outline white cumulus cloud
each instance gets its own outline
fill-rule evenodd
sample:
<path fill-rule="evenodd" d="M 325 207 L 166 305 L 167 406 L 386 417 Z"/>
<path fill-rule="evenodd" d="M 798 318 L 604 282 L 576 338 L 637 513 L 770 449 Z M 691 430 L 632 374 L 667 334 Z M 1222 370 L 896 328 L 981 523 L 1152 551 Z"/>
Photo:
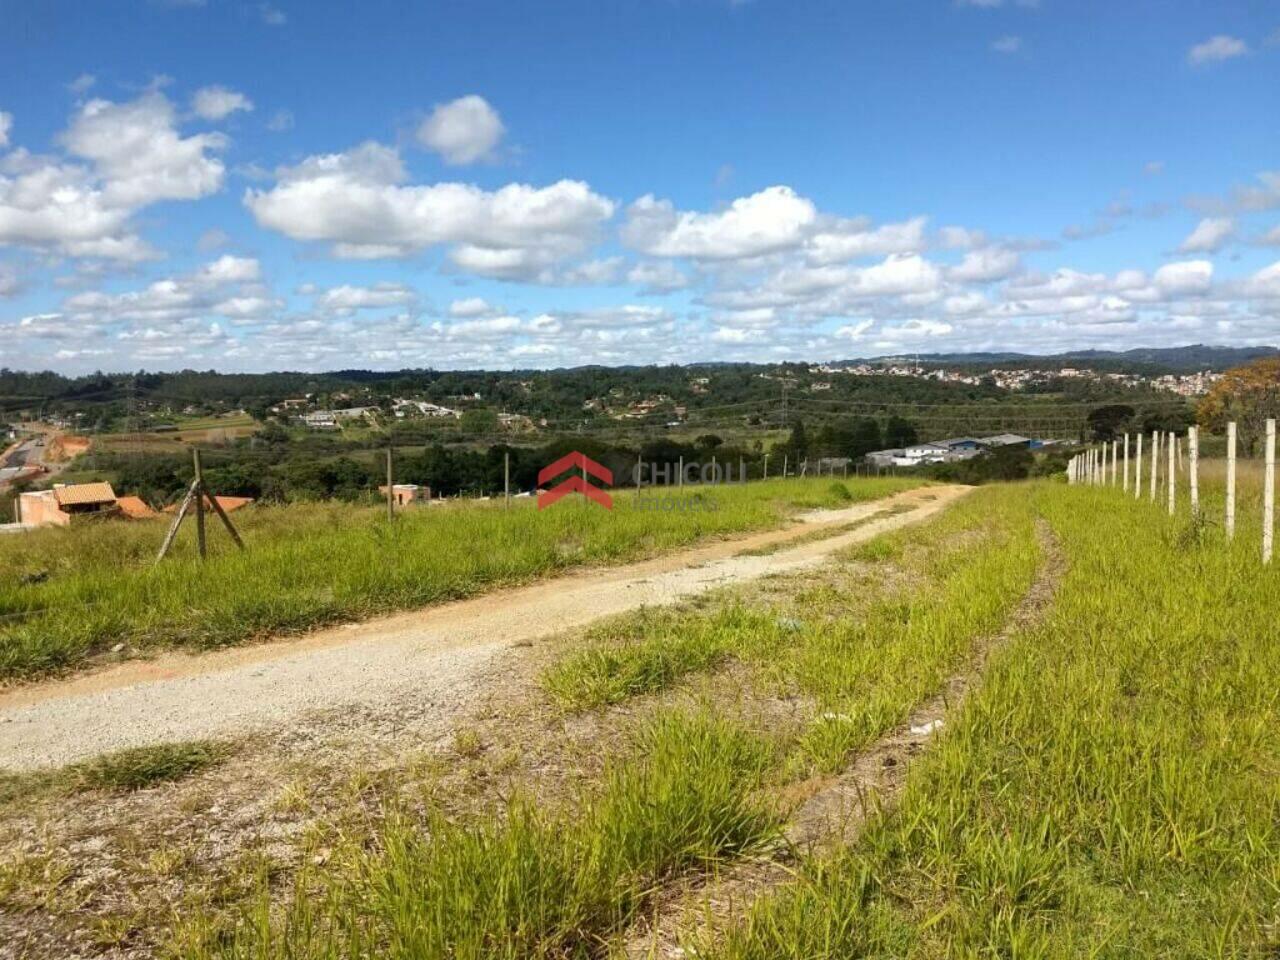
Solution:
<path fill-rule="evenodd" d="M 1179 246 L 1179 251 L 1184 253 L 1207 252 L 1215 252 L 1234 236 L 1235 230 L 1234 221 L 1230 218 L 1203 218 Z"/>
<path fill-rule="evenodd" d="M 601 224 L 612 216 L 615 205 L 579 181 L 563 180 L 542 188 L 512 183 L 491 192 L 470 184 L 452 183 L 409 185 L 397 151 L 371 141 L 343 154 L 312 156 L 295 167 L 279 169 L 273 188 L 247 190 L 243 200 L 259 224 L 298 240 L 328 242 L 337 256 L 370 259 L 406 255 L 440 244 L 453 245 L 449 259 L 467 271 L 510 279 L 531 277 L 555 263 L 582 253 L 594 239 Z"/>
<path fill-rule="evenodd" d="M 757 256 L 793 248 L 802 242 L 808 228 L 818 219 L 814 203 L 785 186 L 772 186 L 750 196 L 736 199 L 727 210 L 719 213 L 678 212 L 670 202 L 647 195 L 631 204 L 621 236 L 628 245 L 652 256 L 679 257 L 712 260 L 723 260 Z"/>
<path fill-rule="evenodd" d="M 498 112 L 482 97 L 473 94 L 436 106 L 430 116 L 423 121 L 417 130 L 417 138 L 424 147 L 437 153 L 450 165 L 463 165 L 473 163 L 490 155 L 503 136 L 505 129 Z"/>
<path fill-rule="evenodd" d="M 220 86 L 215 85 L 198 89 L 192 99 L 192 109 L 201 118 L 212 121 L 220 120 L 237 111 L 252 111 L 254 107 L 252 102 L 242 93 Z"/>

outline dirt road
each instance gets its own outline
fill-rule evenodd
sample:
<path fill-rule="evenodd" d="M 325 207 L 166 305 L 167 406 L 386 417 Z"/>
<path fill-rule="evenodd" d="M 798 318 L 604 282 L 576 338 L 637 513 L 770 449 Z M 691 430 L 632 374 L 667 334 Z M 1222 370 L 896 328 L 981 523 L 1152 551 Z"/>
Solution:
<path fill-rule="evenodd" d="M 832 552 L 933 515 L 964 494 L 968 488 L 947 486 L 914 490 L 885 500 L 811 514 L 786 529 L 734 539 L 622 567 L 582 570 L 522 587 L 408 613 L 321 631 L 296 639 L 199 655 L 166 654 L 152 661 L 132 661 L 88 675 L 19 688 L 0 695 L 0 769 L 19 770 L 54 767 L 121 748 L 207 737 L 228 737 L 295 727 L 325 712 L 364 710 L 411 699 L 415 713 L 438 717 L 442 729 L 466 705 L 480 673 L 514 644 L 525 644 L 643 606 L 667 604 L 723 585 L 817 565 Z M 894 506 L 908 509 L 840 533 L 840 528 Z M 833 534 L 823 539 L 809 538 L 817 530 Z M 774 552 L 746 554 L 772 547 Z"/>

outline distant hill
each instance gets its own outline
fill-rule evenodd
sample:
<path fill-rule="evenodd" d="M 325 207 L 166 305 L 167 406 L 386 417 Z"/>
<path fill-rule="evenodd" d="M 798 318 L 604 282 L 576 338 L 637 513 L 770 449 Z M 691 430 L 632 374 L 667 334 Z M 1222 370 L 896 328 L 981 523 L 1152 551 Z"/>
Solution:
<path fill-rule="evenodd" d="M 1049 368 L 1076 365 L 1113 368 L 1124 367 L 1158 368 L 1167 372 L 1186 372 L 1202 370 L 1223 370 L 1262 357 L 1280 354 L 1280 348 L 1268 346 L 1230 347 L 1195 344 L 1168 348 L 1138 348 L 1125 351 L 1079 350 L 1044 356 L 1012 352 L 921 354 L 917 357 L 921 363 L 973 366 L 999 364 L 1021 367 Z M 893 359 L 888 357 L 877 357 L 874 361 Z"/>

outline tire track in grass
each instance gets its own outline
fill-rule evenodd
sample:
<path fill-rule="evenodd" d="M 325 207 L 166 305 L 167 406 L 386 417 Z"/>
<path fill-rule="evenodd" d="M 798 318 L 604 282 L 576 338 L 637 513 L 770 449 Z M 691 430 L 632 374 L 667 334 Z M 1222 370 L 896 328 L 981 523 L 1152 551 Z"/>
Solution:
<path fill-rule="evenodd" d="M 760 857 L 737 861 L 718 874 L 678 885 L 655 896 L 651 910 L 625 934 L 614 955 L 632 960 L 654 960 L 698 955 L 682 944 L 713 942 L 724 930 L 747 913 L 757 899 L 794 877 L 794 865 L 806 854 L 854 841 L 873 812 L 894 806 L 904 790 L 911 761 L 924 750 L 949 713 L 958 710 L 970 689 L 980 680 L 989 657 L 1006 642 L 1045 619 L 1066 568 L 1065 554 L 1046 521 L 1036 518 L 1036 534 L 1043 556 L 1034 580 L 999 633 L 979 638 L 964 669 L 951 676 L 939 693 L 920 703 L 903 723 L 857 755 L 853 762 L 833 781 L 805 800 L 791 817 L 775 847 Z"/>

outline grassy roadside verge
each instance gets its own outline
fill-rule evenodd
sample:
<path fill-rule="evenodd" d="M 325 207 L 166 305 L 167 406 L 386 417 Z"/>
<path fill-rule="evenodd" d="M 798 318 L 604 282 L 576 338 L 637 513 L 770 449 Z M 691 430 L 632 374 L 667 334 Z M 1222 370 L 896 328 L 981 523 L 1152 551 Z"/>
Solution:
<path fill-rule="evenodd" d="M 1274 624 L 1280 601 L 1280 577 L 1259 565 L 1250 543 L 1228 549 L 1215 539 L 1187 535 L 1186 519 L 1168 520 L 1157 507 L 1129 502 L 1112 492 L 1045 484 L 1033 489 L 1035 506 L 1049 520 L 1070 560 L 1050 618 L 1005 650 L 941 741 L 916 767 L 898 811 L 874 821 L 860 842 L 839 855 L 810 862 L 800 880 L 760 906 L 729 940 L 700 954 L 725 958 L 943 957 L 1235 957 L 1272 955 L 1280 944 L 1280 817 L 1280 702 L 1274 681 L 1280 662 Z"/>
<path fill-rule="evenodd" d="M 188 741 L 127 749 L 68 766 L 51 772 L 11 774 L 0 771 L 0 808 L 13 803 L 24 803 L 40 797 L 72 795 L 94 790 L 132 791 L 183 778 L 206 769 L 226 759 L 231 753 L 231 745 L 213 741 Z"/>
<path fill-rule="evenodd" d="M 657 718 L 637 734 L 632 755 L 607 770 L 602 784 L 588 786 L 580 802 L 560 808 L 544 808 L 517 794 L 503 813 L 461 825 L 435 815 L 422 824 L 393 817 L 373 850 L 296 878 L 293 900 L 281 916 L 273 916 L 267 890 L 232 928 L 218 928 L 199 917 L 181 929 L 173 952 L 189 959 L 324 960 L 355 956 L 505 958 L 590 956 L 633 917 L 656 887 L 670 878 L 760 846 L 777 832 L 777 814 L 752 796 L 770 762 L 773 747 L 768 738 L 706 713 L 669 713 Z"/>
<path fill-rule="evenodd" d="M 567 502 L 553 510 L 505 510 L 488 505 L 416 511 L 387 526 L 376 510 L 323 505 L 270 508 L 238 515 L 250 551 L 240 555 L 215 534 L 216 550 L 202 566 L 186 541 L 173 562 L 150 566 L 163 526 L 114 524 L 39 531 L 0 542 L 0 679 L 31 677 L 66 669 L 119 643 L 138 651 L 173 646 L 209 648 L 455 599 L 583 564 L 620 562 L 681 547 L 706 538 L 772 527 L 797 508 L 844 505 L 879 498 L 918 485 L 913 481 L 887 478 L 848 480 L 785 480 L 708 490 L 720 509 L 667 512 L 641 510 L 629 494 L 618 494 L 613 512 Z"/>

